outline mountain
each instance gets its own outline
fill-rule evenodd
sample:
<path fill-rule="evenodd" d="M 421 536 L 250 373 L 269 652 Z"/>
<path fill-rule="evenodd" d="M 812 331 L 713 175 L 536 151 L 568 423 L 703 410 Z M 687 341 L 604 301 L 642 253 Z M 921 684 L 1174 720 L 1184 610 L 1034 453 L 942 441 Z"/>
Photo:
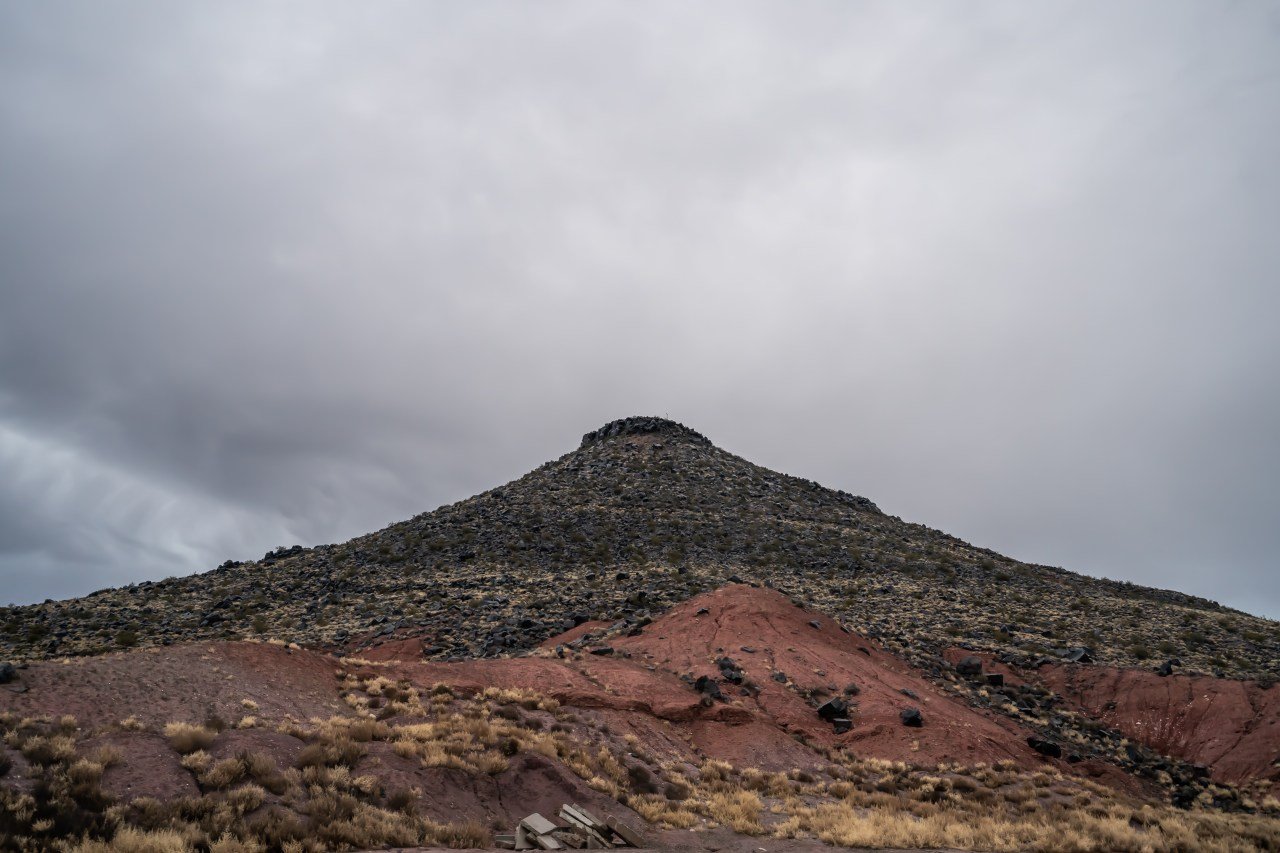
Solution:
<path fill-rule="evenodd" d="M 1274 680 L 1280 677 L 1280 625 L 1203 599 L 1020 562 L 884 513 L 870 500 L 762 468 L 716 447 L 702 434 L 669 420 L 631 416 L 586 434 L 577 449 L 503 486 L 338 545 L 280 548 L 248 564 L 231 561 L 209 573 L 100 591 L 83 598 L 0 610 L 0 655 L 23 660 L 98 653 L 114 648 L 244 636 L 270 636 L 328 649 L 354 649 L 376 638 L 420 638 L 427 658 L 499 656 L 518 652 L 586 619 L 639 622 L 682 600 L 735 578 L 764 583 L 820 607 L 917 660 L 935 658 L 945 646 L 958 643 L 1023 659 L 1054 658 L 1066 650 L 1086 648 L 1093 659 L 1117 665 L 1149 666 L 1177 659 L 1181 668 L 1224 676 Z"/>
<path fill-rule="evenodd" d="M 1023 564 L 884 513 L 871 500 L 763 469 L 718 448 L 697 432 L 661 418 L 625 418 L 585 435 L 578 449 L 502 487 L 336 546 L 279 548 L 254 563 L 228 563 L 210 572 L 5 611 L 0 674 L 0 849 L 24 851 L 308 851 L 491 845 L 532 812 L 551 817 L 567 802 L 630 827 L 652 848 L 694 851 L 813 851 L 826 845 L 996 850 L 1280 850 L 1280 701 L 1276 624 L 1193 597 Z M 584 843 L 564 821 L 538 843 Z"/>

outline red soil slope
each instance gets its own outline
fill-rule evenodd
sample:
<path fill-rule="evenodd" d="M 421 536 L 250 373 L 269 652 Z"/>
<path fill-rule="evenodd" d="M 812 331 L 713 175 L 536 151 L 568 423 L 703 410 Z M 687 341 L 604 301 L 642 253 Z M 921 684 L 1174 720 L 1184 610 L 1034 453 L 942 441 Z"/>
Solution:
<path fill-rule="evenodd" d="M 1007 719 L 969 707 L 939 691 L 907 665 L 862 636 L 847 632 L 827 616 L 803 610 L 775 591 L 734 584 L 697 597 L 672 609 L 635 637 L 610 639 L 617 656 L 579 655 L 451 663 L 409 662 L 393 664 L 397 675 L 425 686 L 440 681 L 466 690 L 495 686 L 531 688 L 571 706 L 601 710 L 642 739 L 672 740 L 670 724 L 679 724 L 699 755 L 770 769 L 783 769 L 814 764 L 818 755 L 804 743 L 846 748 L 860 755 L 925 764 L 993 762 L 1010 758 L 1027 767 L 1047 761 L 1025 745 L 1028 733 Z M 727 702 L 703 706 L 699 693 L 678 676 L 718 676 L 717 659 L 730 656 L 760 691 L 754 697 L 731 685 L 722 684 Z M 852 730 L 840 735 L 814 711 L 823 694 L 842 695 L 849 684 L 857 686 Z M 920 708 L 925 721 L 921 729 L 903 726 L 899 712 L 908 707 Z M 583 625 L 543 645 L 549 648 L 580 638 L 586 632 Z M 387 659 L 380 647 L 365 655 Z M 786 684 L 773 678 L 779 671 L 787 676 Z"/>
<path fill-rule="evenodd" d="M 849 749 L 861 755 L 926 764 L 993 762 L 1009 758 L 1029 765 L 1041 759 L 1025 745 L 1026 733 L 1006 720 L 979 711 L 946 696 L 899 659 L 883 651 L 876 643 L 846 630 L 827 616 L 802 609 L 776 591 L 732 584 L 679 605 L 644 630 L 640 636 L 618 640 L 614 647 L 632 654 L 636 661 L 691 675 L 718 676 L 715 660 L 728 655 L 760 689 L 758 697 L 733 697 L 735 701 L 786 733 L 800 733 L 810 741 Z M 808 695 L 839 695 L 851 684 L 860 691 L 847 699 L 856 704 L 851 731 L 837 736 L 832 726 L 818 718 Z M 924 727 L 904 727 L 899 713 L 910 706 L 922 710 Z M 784 685 L 773 678 L 779 671 L 788 677 Z"/>
<path fill-rule="evenodd" d="M 326 655 L 264 643 L 236 642 L 203 642 L 190 644 L 31 664 L 14 684 L 0 686 L 0 710 L 11 710 L 26 715 L 73 715 L 86 728 L 106 727 L 132 715 L 152 727 L 173 721 L 199 722 L 214 714 L 234 723 L 247 713 L 241 700 L 256 701 L 261 715 L 277 718 L 290 714 L 300 719 L 348 712 L 334 676 L 338 661 Z"/>
<path fill-rule="evenodd" d="M 632 637 L 610 638 L 614 655 L 583 654 L 592 644 L 557 654 L 554 648 L 605 626 L 588 624 L 550 642 L 541 656 L 446 663 L 420 661 L 414 644 L 397 641 L 361 654 L 386 661 L 368 672 L 409 679 L 423 688 L 443 682 L 466 694 L 491 686 L 530 688 L 572 707 L 588 725 L 605 725 L 618 736 L 633 735 L 650 754 L 695 763 L 710 757 L 772 770 L 819 766 L 824 747 L 839 747 L 859 755 L 922 764 L 992 762 L 1009 758 L 1026 767 L 1049 762 L 1026 746 L 1027 731 L 1008 719 L 955 700 L 872 641 L 846 630 L 825 615 L 800 608 L 776 591 L 735 584 L 682 603 Z M 167 721 L 199 721 L 214 713 L 233 723 L 246 712 L 241 700 L 253 700 L 255 714 L 268 719 L 326 717 L 351 711 L 342 700 L 337 670 L 353 668 L 326 654 L 268 644 L 239 642 L 195 644 L 31 665 L 14 684 L 0 688 L 0 707 L 26 714 L 74 714 L 85 728 L 112 727 L 125 717 L 138 716 L 153 732 Z M 1280 688 L 1265 690 L 1254 684 L 1077 666 L 1049 666 L 1033 676 L 1106 723 L 1162 751 L 1212 766 L 1214 777 L 1236 782 L 1273 774 L 1280 741 Z M 116 732 L 102 736 L 127 740 L 137 753 L 155 753 L 153 775 L 105 780 L 118 792 L 134 795 L 149 791 L 151 780 L 177 776 L 176 762 L 154 734 Z M 717 659 L 731 657 L 759 693 L 721 682 L 726 701 L 705 704 L 688 681 L 700 675 L 720 676 Z M 852 730 L 841 735 L 816 715 L 815 704 L 827 695 L 842 695 L 853 684 Z M 1135 783 L 1114 767 L 1052 762 L 1064 771 L 1106 775 L 1109 783 L 1128 788 Z M 273 734 L 277 741 L 252 747 L 278 753 L 281 765 L 288 765 L 300 744 Z M 266 735 L 232 730 L 220 735 L 219 748 L 240 749 L 240 740 Z M 921 709 L 924 727 L 904 727 L 898 714 L 907 706 Z M 381 756 L 387 773 L 396 770 L 394 757 Z M 445 782 L 420 779 L 422 787 Z"/>
<path fill-rule="evenodd" d="M 1261 687 L 1258 683 L 1208 677 L 1176 675 L 1161 677 L 1150 671 L 1096 666 L 1049 665 L 1040 669 L 1034 678 L 1104 724 L 1164 754 L 1206 765 L 1215 780 L 1238 783 L 1265 778 L 1275 787 L 1280 780 L 1280 686 Z"/>

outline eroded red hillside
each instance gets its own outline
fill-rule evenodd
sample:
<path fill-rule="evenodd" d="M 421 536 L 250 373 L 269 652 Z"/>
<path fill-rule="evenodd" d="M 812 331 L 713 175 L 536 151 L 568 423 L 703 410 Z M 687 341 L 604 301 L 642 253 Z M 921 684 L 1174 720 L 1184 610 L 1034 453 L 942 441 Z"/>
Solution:
<path fill-rule="evenodd" d="M 988 716 L 943 694 L 905 663 L 825 615 L 798 607 L 777 591 L 736 584 L 697 597 L 672 609 L 638 636 L 615 640 L 615 648 L 630 653 L 635 661 L 669 671 L 718 677 L 717 660 L 728 656 L 760 690 L 757 696 L 743 696 L 741 688 L 723 687 L 730 700 L 786 734 L 797 734 L 814 743 L 851 749 L 862 755 L 927 764 L 958 762 L 968 764 L 1012 759 L 1024 764 L 1040 760 L 1025 744 L 1026 733 L 1000 717 Z M 852 730 L 839 734 L 816 714 L 815 705 L 829 696 L 843 696 L 851 708 Z M 904 726 L 899 713 L 908 708 L 920 709 L 924 724 L 918 728 Z"/>
<path fill-rule="evenodd" d="M 1036 680 L 1058 693 L 1093 718 L 1162 753 L 1207 766 L 1216 780 L 1238 783 L 1266 778 L 1273 786 L 1280 785 L 1280 686 L 1263 687 L 1256 682 L 1200 676 L 1171 675 L 1164 678 L 1150 671 L 1099 666 L 1048 665 L 1037 671 Z"/>
<path fill-rule="evenodd" d="M 805 783 L 807 772 L 833 780 L 832 760 L 878 758 L 929 769 L 938 765 L 1044 768 L 1090 777 L 1146 799 L 1164 797 L 1162 790 L 1101 760 L 1067 762 L 1044 757 L 1027 745 L 1034 732 L 993 711 L 972 707 L 869 639 L 773 590 L 735 584 L 689 599 L 629 636 L 611 633 L 604 623 L 581 624 L 530 656 L 450 662 L 423 661 L 417 641 L 393 640 L 344 660 L 316 651 L 258 642 L 201 643 L 30 665 L 0 691 L 0 709 L 44 721 L 31 730 L 75 730 L 79 756 L 108 746 L 122 757 L 101 773 L 102 791 L 118 802 L 221 795 L 217 784 L 164 733 L 166 723 L 221 721 L 208 736 L 203 767 L 222 767 L 247 754 L 299 779 L 319 773 L 315 751 L 358 716 L 377 723 L 330 781 L 374 779 L 385 800 L 394 792 L 412 792 L 416 813 L 440 822 L 477 821 L 488 827 L 508 826 L 528 811 L 551 811 L 561 802 L 579 802 L 630 821 L 641 818 L 607 793 L 660 772 L 701 780 L 709 758 Z M 1272 773 L 1280 725 L 1279 691 L 1249 684 L 1092 667 L 1047 667 L 1021 675 L 1051 687 L 1100 720 L 1165 752 L 1209 764 L 1219 779 L 1242 782 Z M 437 738 L 459 750 L 504 748 L 489 723 L 516 720 L 528 739 L 553 731 L 560 746 L 529 750 L 513 745 L 488 773 L 414 746 L 415 738 Z M 38 769 L 26 760 L 39 751 L 21 738 L 0 748 L 12 788 L 31 789 Z M 848 731 L 840 731 L 816 709 L 831 696 L 848 702 Z M 661 837 L 664 844 L 705 842 L 670 830 Z M 993 785 L 1021 786 L 1032 776 L 1012 773 Z M 295 784 L 288 808 L 309 815 Z M 918 708 L 923 725 L 905 725 L 901 712 Z M 626 764 L 611 779 L 599 779 L 611 760 Z M 714 679 L 717 691 L 697 688 L 699 678 Z M 570 753 L 579 743 L 586 750 L 570 765 Z M 864 790 L 883 794 L 883 778 Z M 9 726 L 32 728 L 11 714 Z"/>

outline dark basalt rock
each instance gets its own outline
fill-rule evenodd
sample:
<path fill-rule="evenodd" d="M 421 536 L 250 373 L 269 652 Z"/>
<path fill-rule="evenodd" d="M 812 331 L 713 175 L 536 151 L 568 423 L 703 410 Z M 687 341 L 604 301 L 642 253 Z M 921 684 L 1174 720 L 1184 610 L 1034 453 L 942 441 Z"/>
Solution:
<path fill-rule="evenodd" d="M 1174 658 L 1166 661 L 1156 668 L 1156 674 L 1162 677 L 1167 677 L 1173 674 L 1174 668 L 1181 665 L 1181 660 Z"/>
<path fill-rule="evenodd" d="M 0 684 L 6 684 L 12 681 L 16 678 L 16 669 L 10 662 L 0 663 Z"/>
<path fill-rule="evenodd" d="M 731 658 L 723 657 L 716 662 L 721 674 L 721 677 L 726 681 L 733 684 L 742 684 L 745 679 L 745 673 Z"/>
<path fill-rule="evenodd" d="M 710 704 L 711 700 L 721 701 L 725 701 L 718 682 L 714 679 L 704 675 L 699 677 L 694 683 L 695 690 L 701 694 L 703 698 L 704 704 Z"/>
<path fill-rule="evenodd" d="M 1062 655 L 1065 660 L 1078 663 L 1094 663 L 1094 654 L 1093 650 L 1087 647 L 1077 647 L 1066 650 Z"/>
<path fill-rule="evenodd" d="M 903 725 L 910 727 L 923 727 L 923 720 L 921 711 L 917 708 L 912 707 L 904 709 L 900 712 L 900 718 Z"/>
<path fill-rule="evenodd" d="M 633 416 L 613 421 L 584 435 L 580 447 L 584 448 L 607 439 L 624 436 L 663 435 L 710 447 L 712 443 L 705 436 L 681 424 L 664 418 L 639 416 Z"/>
<path fill-rule="evenodd" d="M 982 674 L 983 666 L 981 659 L 976 656 L 971 655 L 964 658 L 956 664 L 956 672 L 963 676 L 978 676 Z"/>
<path fill-rule="evenodd" d="M 1032 736 L 1027 738 L 1028 745 L 1037 752 L 1048 757 L 1055 758 L 1061 758 L 1063 754 L 1061 746 L 1056 743 Z"/>

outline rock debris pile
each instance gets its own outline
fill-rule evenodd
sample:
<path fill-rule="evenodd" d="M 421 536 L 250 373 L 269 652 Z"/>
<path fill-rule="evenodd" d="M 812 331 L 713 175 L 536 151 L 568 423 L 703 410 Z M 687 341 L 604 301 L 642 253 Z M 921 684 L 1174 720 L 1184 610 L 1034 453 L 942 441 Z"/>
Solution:
<path fill-rule="evenodd" d="M 495 836 L 495 843 L 499 848 L 522 850 L 541 849 L 545 850 L 639 848 L 644 846 L 641 836 L 626 824 L 613 818 L 602 820 L 578 804 L 564 804 L 557 814 L 564 824 L 557 824 L 536 812 L 521 820 L 513 834 L 500 833 Z"/>

